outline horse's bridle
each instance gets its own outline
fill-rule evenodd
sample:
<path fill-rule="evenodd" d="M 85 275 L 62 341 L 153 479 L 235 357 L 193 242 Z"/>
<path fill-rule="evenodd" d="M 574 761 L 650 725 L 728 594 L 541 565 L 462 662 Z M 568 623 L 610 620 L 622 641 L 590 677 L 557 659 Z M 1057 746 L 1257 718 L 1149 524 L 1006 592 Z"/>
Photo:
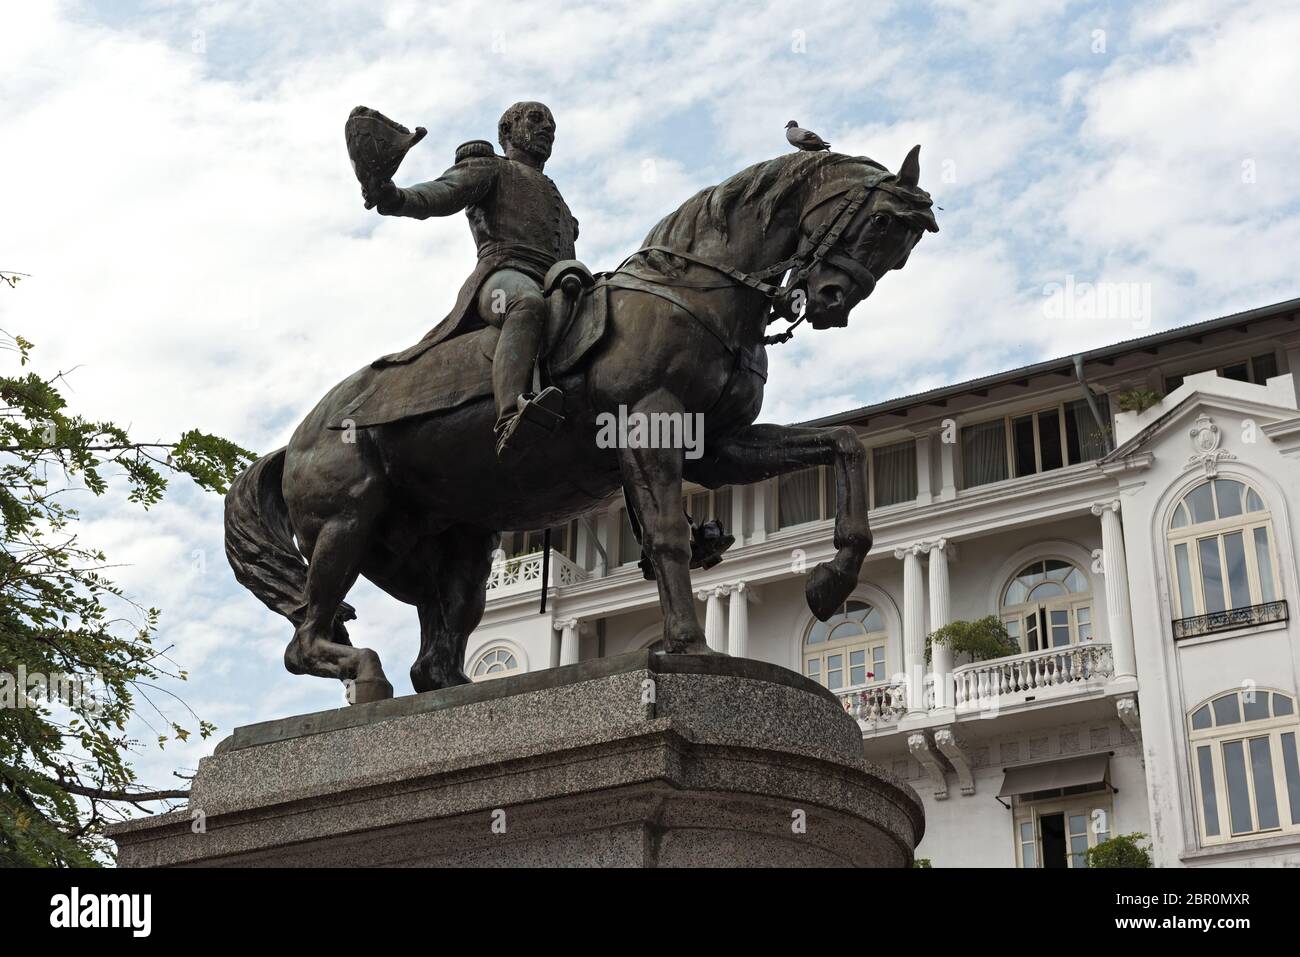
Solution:
<path fill-rule="evenodd" d="M 800 222 L 801 235 L 803 220 L 815 210 L 838 197 L 839 201 L 831 216 L 818 226 L 811 235 L 801 239 L 796 254 L 771 266 L 749 273 L 660 245 L 645 246 L 628 256 L 614 272 L 620 272 L 634 258 L 648 252 L 659 252 L 697 264 L 727 277 L 731 282 L 712 284 L 656 279 L 660 284 L 696 288 L 724 288 L 729 285 L 739 284 L 759 292 L 772 303 L 767 323 L 780 319 L 795 320 L 786 332 L 764 339 L 767 344 L 785 342 L 792 336 L 794 327 L 803 321 L 803 315 L 795 313 L 792 301 L 793 293 L 801 287 L 814 267 L 824 262 L 846 275 L 853 284 L 849 292 L 872 289 L 877 278 L 856 260 L 836 249 L 840 241 L 856 220 L 870 192 L 894 175 L 882 170 L 867 177 L 864 182 L 822 200 L 805 212 Z M 770 280 L 787 277 L 779 286 Z"/>

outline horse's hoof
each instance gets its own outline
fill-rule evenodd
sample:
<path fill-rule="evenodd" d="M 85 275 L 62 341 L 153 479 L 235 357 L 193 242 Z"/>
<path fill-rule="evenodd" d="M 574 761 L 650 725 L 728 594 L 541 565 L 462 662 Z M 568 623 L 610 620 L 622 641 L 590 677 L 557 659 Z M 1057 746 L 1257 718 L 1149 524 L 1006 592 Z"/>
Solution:
<path fill-rule="evenodd" d="M 675 654 L 700 655 L 716 655 L 721 653 L 711 648 L 703 638 L 691 638 L 670 643 L 666 649 L 666 653 Z"/>
<path fill-rule="evenodd" d="M 412 667 L 410 673 L 413 688 L 419 693 L 441 690 L 445 688 L 472 683 L 468 675 L 462 669 L 449 674 L 440 671 L 432 672 L 426 672 L 417 665 Z"/>
<path fill-rule="evenodd" d="M 819 621 L 826 621 L 839 610 L 857 585 L 857 578 L 836 568 L 830 563 L 819 563 L 812 571 L 807 578 L 805 590 L 807 605 Z"/>
<path fill-rule="evenodd" d="M 302 675 L 307 673 L 307 667 L 298 641 L 295 637 L 286 648 L 283 659 L 286 670 L 290 673 L 296 675 Z"/>
<path fill-rule="evenodd" d="M 382 678 L 352 680 L 348 687 L 348 699 L 350 704 L 359 705 L 377 701 L 391 699 L 394 695 L 391 683 Z"/>

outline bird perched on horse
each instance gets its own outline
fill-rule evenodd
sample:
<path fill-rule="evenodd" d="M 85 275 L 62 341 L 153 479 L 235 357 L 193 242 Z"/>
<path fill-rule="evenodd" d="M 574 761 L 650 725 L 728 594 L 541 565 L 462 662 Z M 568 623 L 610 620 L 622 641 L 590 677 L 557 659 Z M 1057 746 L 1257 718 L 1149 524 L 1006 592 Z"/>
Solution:
<path fill-rule="evenodd" d="M 786 138 L 789 143 L 801 150 L 808 151 L 829 151 L 831 144 L 825 141 L 817 134 L 809 130 L 801 128 L 795 120 L 790 120 L 786 126 Z"/>

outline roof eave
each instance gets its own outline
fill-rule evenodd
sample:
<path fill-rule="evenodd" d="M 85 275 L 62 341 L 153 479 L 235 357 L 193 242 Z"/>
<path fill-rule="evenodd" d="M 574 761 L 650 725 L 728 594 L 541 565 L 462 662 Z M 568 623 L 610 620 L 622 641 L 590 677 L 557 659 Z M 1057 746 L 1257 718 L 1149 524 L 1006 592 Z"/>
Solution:
<path fill-rule="evenodd" d="M 1056 371 L 1073 376 L 1074 354 L 1047 360 L 909 396 L 899 397 L 876 404 L 797 423 L 802 426 L 815 427 L 849 423 L 860 418 L 870 418 L 941 402 L 960 395 Z M 1107 359 L 1188 339 L 1247 323 L 1273 318 L 1300 311 L 1300 297 L 1226 316 L 1177 327 L 1147 336 L 1124 341 L 1076 354 L 1085 363 Z"/>

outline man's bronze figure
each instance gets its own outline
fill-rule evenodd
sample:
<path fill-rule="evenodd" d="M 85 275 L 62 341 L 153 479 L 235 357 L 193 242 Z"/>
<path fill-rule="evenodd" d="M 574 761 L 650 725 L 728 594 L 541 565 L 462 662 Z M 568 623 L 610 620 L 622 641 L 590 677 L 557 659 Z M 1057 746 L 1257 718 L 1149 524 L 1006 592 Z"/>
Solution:
<path fill-rule="evenodd" d="M 389 181 L 380 185 L 374 200 L 380 214 L 422 219 L 465 211 L 478 249 L 478 265 L 463 286 L 452 313 L 419 344 L 419 351 L 486 323 L 501 329 L 493 362 L 493 384 L 497 413 L 495 426 L 498 456 L 508 461 L 552 427 L 562 410 L 563 398 L 553 386 L 533 394 L 533 371 L 541 344 L 546 308 L 541 286 L 548 269 L 558 261 L 574 259 L 578 225 L 552 180 L 542 172 L 552 152 L 556 127 L 551 111 L 539 102 L 518 102 L 507 109 L 498 123 L 498 138 L 505 155 L 497 156 L 486 141 L 472 141 L 457 149 L 456 164 L 436 180 L 401 189 Z M 539 428 L 526 428 L 533 421 Z"/>

